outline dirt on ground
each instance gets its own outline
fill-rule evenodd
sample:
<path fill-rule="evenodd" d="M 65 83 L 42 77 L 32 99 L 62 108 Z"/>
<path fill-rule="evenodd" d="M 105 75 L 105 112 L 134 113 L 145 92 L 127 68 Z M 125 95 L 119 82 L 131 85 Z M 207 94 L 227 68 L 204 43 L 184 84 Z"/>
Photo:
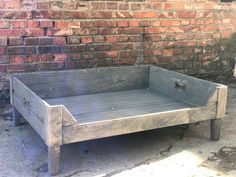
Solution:
<path fill-rule="evenodd" d="M 156 176 L 160 177 L 164 176 L 195 177 L 214 177 L 219 176 L 232 177 L 236 177 L 236 111 L 235 107 L 236 103 L 236 83 L 234 80 L 226 83 L 229 85 L 229 91 L 226 116 L 222 122 L 221 139 L 217 142 L 209 140 L 209 121 L 200 122 L 195 124 L 171 127 L 132 134 L 72 144 L 62 146 L 61 153 L 60 177 L 78 177 L 103 176 L 107 177 L 112 176 Z M 48 176 L 47 161 L 47 147 L 41 139 L 29 125 L 25 123 L 18 127 L 13 127 L 12 110 L 11 105 L 7 104 L 0 108 L 0 177 L 41 177 Z"/>

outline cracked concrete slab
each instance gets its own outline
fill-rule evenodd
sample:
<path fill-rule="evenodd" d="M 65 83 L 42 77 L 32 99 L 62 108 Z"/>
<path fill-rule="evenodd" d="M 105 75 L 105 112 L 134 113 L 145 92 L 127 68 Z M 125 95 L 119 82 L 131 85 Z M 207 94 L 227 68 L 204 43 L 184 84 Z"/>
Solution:
<path fill-rule="evenodd" d="M 66 145 L 62 147 L 61 160 L 61 172 L 58 177 L 84 177 L 99 176 L 108 177 L 113 176 L 117 177 L 132 176 L 156 176 L 160 177 L 164 176 L 195 177 L 212 177 L 217 176 L 236 177 L 236 110 L 234 107 L 236 103 L 236 84 L 231 83 L 229 87 L 229 92 L 226 117 L 223 121 L 222 129 L 222 133 L 220 141 L 214 142 L 209 139 L 209 121 L 199 123 L 195 124 L 165 128 L 122 136 L 113 137 L 85 142 Z M 47 147 L 40 138 L 28 124 L 23 125 L 19 127 L 13 127 L 13 123 L 11 115 L 11 107 L 8 105 L 0 110 L 0 177 L 41 177 L 48 176 L 47 171 Z"/>

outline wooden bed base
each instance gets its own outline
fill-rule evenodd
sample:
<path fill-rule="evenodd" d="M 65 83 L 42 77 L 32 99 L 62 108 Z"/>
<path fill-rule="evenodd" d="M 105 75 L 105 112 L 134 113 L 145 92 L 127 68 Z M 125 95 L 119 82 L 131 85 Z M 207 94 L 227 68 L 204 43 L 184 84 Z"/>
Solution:
<path fill-rule="evenodd" d="M 75 70 L 28 73 L 13 74 L 11 78 L 11 103 L 13 106 L 13 114 L 15 125 L 20 125 L 22 115 L 27 121 L 40 136 L 48 146 L 48 167 L 50 174 L 56 175 L 59 171 L 60 146 L 65 144 L 125 134 L 158 128 L 209 120 L 211 121 L 210 136 L 212 140 L 219 140 L 220 136 L 220 123 L 225 114 L 227 94 L 227 86 L 206 81 L 178 73 L 153 66 L 145 65 L 140 65 L 136 66 L 117 67 Z"/>

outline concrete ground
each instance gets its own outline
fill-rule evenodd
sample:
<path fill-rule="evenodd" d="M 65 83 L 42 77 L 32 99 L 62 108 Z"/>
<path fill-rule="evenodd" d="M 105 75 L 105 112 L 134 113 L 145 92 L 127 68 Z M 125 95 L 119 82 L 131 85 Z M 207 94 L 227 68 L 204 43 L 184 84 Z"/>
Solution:
<path fill-rule="evenodd" d="M 148 131 L 140 133 L 114 137 L 91 141 L 66 145 L 62 147 L 61 156 L 61 170 L 60 177 L 95 177 L 101 176 L 106 177 L 113 176 L 117 177 L 132 176 L 150 176 L 167 177 L 171 176 L 180 177 L 213 177 L 217 176 L 236 177 L 236 111 L 235 107 L 236 103 L 236 84 L 231 83 L 229 87 L 229 93 L 226 117 L 223 121 L 221 138 L 220 141 L 214 142 L 209 139 L 209 123 L 208 121 L 188 126 L 180 126 Z M 0 177 L 41 177 L 48 176 L 47 171 L 47 147 L 40 138 L 28 124 L 23 125 L 19 127 L 13 127 L 13 123 L 11 115 L 11 107 L 8 105 L 0 110 Z"/>

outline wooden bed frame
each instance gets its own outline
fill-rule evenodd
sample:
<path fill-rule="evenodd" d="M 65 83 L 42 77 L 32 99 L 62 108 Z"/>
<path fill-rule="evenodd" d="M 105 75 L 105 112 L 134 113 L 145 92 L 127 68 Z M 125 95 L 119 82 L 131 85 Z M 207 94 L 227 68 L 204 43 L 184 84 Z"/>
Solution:
<path fill-rule="evenodd" d="M 207 120 L 211 120 L 211 129 L 210 134 L 212 140 L 218 140 L 220 136 L 220 120 L 224 117 L 225 113 L 227 94 L 227 86 L 213 83 L 178 73 L 153 66 L 145 65 L 140 65 L 136 66 L 116 67 L 89 69 L 41 72 L 12 74 L 11 79 L 11 103 L 13 106 L 13 114 L 16 127 L 20 123 L 22 115 L 27 121 L 40 136 L 48 146 L 48 167 L 50 174 L 56 175 L 59 171 L 60 146 L 65 144 L 136 132 L 165 127 Z"/>

